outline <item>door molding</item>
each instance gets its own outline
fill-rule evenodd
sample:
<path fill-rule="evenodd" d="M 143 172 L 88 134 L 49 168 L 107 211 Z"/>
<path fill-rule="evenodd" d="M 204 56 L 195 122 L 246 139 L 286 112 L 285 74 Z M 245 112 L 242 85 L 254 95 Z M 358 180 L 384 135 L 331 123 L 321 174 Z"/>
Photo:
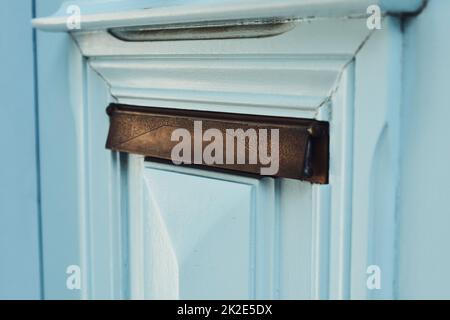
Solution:
<path fill-rule="evenodd" d="M 152 106 L 252 114 L 285 116 L 329 121 L 331 133 L 330 186 L 311 186 L 312 213 L 309 258 L 309 298 L 361 299 L 368 298 L 393 298 L 395 291 L 394 277 L 395 263 L 395 215 L 398 160 L 398 117 L 400 102 L 402 37 L 399 17 L 384 17 L 382 30 L 368 31 L 364 19 L 315 19 L 309 22 L 297 21 L 294 29 L 279 36 L 259 39 L 205 40 L 170 42 L 125 42 L 117 39 L 105 30 L 88 31 L 106 27 L 98 25 L 101 18 L 111 27 L 120 22 L 129 25 L 157 22 L 170 12 L 171 8 L 161 8 L 155 11 L 159 18 L 149 13 L 154 10 L 139 10 L 143 18 L 126 14 L 116 20 L 117 13 L 109 20 L 100 14 L 87 17 L 85 31 L 71 33 L 75 44 L 70 50 L 72 58 L 76 63 L 71 68 L 76 77 L 71 79 L 71 105 L 76 106 L 77 121 L 76 162 L 82 177 L 74 196 L 81 200 L 79 240 L 83 265 L 88 269 L 83 297 L 144 297 L 146 288 L 134 289 L 136 273 L 133 268 L 143 268 L 137 264 L 142 254 L 130 251 L 129 241 L 141 241 L 139 233 L 127 234 L 140 228 L 138 219 L 124 222 L 124 215 L 113 208 L 123 208 L 128 216 L 143 200 L 131 195 L 129 187 L 137 188 L 139 176 L 144 165 L 142 157 L 126 161 L 117 154 L 98 149 L 98 125 L 107 130 L 107 118 L 103 108 L 111 102 Z M 366 267 L 371 264 L 380 265 L 383 271 L 383 290 L 378 293 L 366 289 Z M 33 21 L 36 27 L 64 31 L 65 18 L 57 17 Z M 402 10 L 416 10 L 421 1 L 389 1 Z M 350 6 L 360 1 L 333 1 L 331 5 L 343 6 L 342 14 L 352 12 L 361 6 Z M 112 203 L 109 197 L 95 195 L 105 189 L 121 195 L 119 203 Z M 94 170 L 101 167 L 112 168 L 114 175 L 107 176 L 104 170 Z M 294 1 L 284 1 L 283 11 Z M 317 8 L 329 8 L 317 0 Z M 142 250 L 146 245 L 142 242 L 135 250 Z M 232 13 L 221 8 L 220 15 Z M 43 196 L 52 190 L 42 189 Z M 385 185 L 393 192 L 386 194 Z M 100 259 L 95 252 L 104 252 Z M 62 99 L 61 108 L 68 103 Z M 100 151 L 101 157 L 93 158 Z M 103 277 L 97 277 L 101 269 Z"/>
<path fill-rule="evenodd" d="M 82 11 L 82 30 L 105 30 L 109 28 L 158 25 L 169 25 L 177 23 L 201 23 L 233 19 L 255 19 L 278 18 L 283 17 L 296 20 L 311 20 L 329 18 L 360 18 L 366 16 L 366 9 L 371 5 L 379 5 L 382 14 L 393 14 L 414 13 L 421 9 L 426 1 L 422 0 L 317 0 L 313 1 L 283 0 L 276 1 L 264 0 L 247 0 L 243 1 L 225 0 L 213 4 L 208 0 L 199 1 L 187 0 L 183 2 L 177 1 L 149 1 L 145 0 L 117 2 L 113 0 L 107 1 L 92 1 L 83 3 L 75 1 L 65 2 L 53 16 L 34 19 L 32 24 L 37 28 L 50 31 L 67 31 L 67 20 L 70 16 L 66 9 L 71 5 L 79 5 Z"/>

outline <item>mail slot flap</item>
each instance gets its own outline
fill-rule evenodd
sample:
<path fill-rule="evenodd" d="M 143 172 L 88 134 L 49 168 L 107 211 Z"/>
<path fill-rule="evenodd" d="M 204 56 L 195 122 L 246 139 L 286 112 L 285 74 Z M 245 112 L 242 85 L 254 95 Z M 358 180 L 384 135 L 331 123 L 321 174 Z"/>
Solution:
<path fill-rule="evenodd" d="M 316 120 L 279 117 L 258 116 L 239 114 L 147 107 L 116 104 L 112 104 L 106 109 L 110 119 L 110 128 L 105 148 L 117 151 L 143 155 L 152 158 L 184 165 L 194 165 L 204 169 L 222 169 L 237 173 L 298 179 L 323 184 L 328 183 L 329 142 L 328 123 Z"/>

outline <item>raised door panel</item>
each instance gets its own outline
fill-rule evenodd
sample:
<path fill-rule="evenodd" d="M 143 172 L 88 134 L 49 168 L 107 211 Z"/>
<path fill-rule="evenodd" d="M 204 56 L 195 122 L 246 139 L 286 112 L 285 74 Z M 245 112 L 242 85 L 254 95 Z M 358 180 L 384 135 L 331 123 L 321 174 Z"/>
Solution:
<path fill-rule="evenodd" d="M 273 292 L 273 273 L 274 227 L 275 209 L 273 180 L 265 179 L 261 180 L 154 163 L 146 162 L 143 170 L 144 182 L 143 213 L 144 217 L 145 261 L 147 284 L 145 295 L 150 298 L 215 299 L 248 299 L 258 297 L 271 297 Z"/>

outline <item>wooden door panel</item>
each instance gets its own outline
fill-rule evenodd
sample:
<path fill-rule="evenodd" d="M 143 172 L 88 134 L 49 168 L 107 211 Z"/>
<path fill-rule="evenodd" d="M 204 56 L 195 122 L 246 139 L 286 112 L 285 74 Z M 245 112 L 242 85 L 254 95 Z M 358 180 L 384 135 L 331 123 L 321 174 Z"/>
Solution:
<path fill-rule="evenodd" d="M 266 264 L 271 262 L 271 254 L 265 250 L 273 247 L 273 232 L 269 232 L 264 239 L 260 235 L 266 229 L 274 229 L 270 222 L 274 218 L 273 201 L 273 180 L 260 180 L 153 163 L 146 163 L 144 170 L 144 195 L 145 235 L 148 246 L 147 261 L 150 266 L 149 277 L 150 297 L 157 298 L 208 299 L 246 299 L 253 298 L 257 295 L 267 295 L 271 280 Z M 266 277 L 265 284 L 256 284 L 256 277 Z"/>
<path fill-rule="evenodd" d="M 136 25 L 135 15 L 119 11 L 109 23 L 102 14 L 94 15 L 90 23 L 71 35 L 75 42 L 38 35 L 39 53 L 50 50 L 51 54 L 39 54 L 39 86 L 41 173 L 45 297 L 206 298 L 389 298 L 394 297 L 395 197 L 385 197 L 381 183 L 394 186 L 397 181 L 398 138 L 402 42 L 401 21 L 396 17 L 384 17 L 382 30 L 368 30 L 365 17 L 350 19 L 331 19 L 327 1 L 288 1 L 283 5 L 261 1 L 260 13 L 273 17 L 275 9 L 302 18 L 312 9 L 316 18 L 305 24 L 299 21 L 294 29 L 279 36 L 251 39 L 142 42 L 127 42 L 116 39 L 106 30 L 119 24 Z M 330 122 L 330 185 L 316 186 L 296 181 L 264 179 L 259 180 L 147 162 L 135 155 L 119 155 L 103 150 L 108 118 L 103 110 L 111 103 L 247 114 L 307 118 Z M 65 267 L 72 264 L 81 265 L 84 277 L 81 292 L 68 291 L 65 286 Z M 366 267 L 377 263 L 383 270 L 383 290 L 375 292 L 366 289 Z M 188 12 L 201 23 L 206 18 L 184 8 L 160 10 L 159 21 L 184 21 Z M 57 16 L 34 22 L 38 25 L 67 31 L 65 17 Z M 341 17 L 360 11 L 351 0 L 348 7 Z M 216 13 L 229 18 L 228 6 L 217 6 Z M 156 18 L 150 9 L 139 12 L 149 22 Z M 383 203 L 384 215 L 378 215 L 372 203 Z M 240 5 L 235 8 L 247 17 L 251 15 Z M 388 159 L 378 167 L 379 159 Z M 64 47 L 67 52 L 55 51 Z"/>

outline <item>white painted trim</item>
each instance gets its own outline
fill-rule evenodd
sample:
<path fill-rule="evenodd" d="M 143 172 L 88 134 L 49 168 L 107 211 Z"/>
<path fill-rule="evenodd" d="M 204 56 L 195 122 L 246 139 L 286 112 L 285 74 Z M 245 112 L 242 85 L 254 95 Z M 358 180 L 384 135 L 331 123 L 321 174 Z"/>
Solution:
<path fill-rule="evenodd" d="M 100 2 L 92 1 L 86 2 L 74 1 L 64 3 L 54 16 L 38 18 L 33 20 L 34 27 L 44 30 L 53 31 L 70 31 L 67 27 L 67 20 L 70 15 L 65 10 L 71 4 L 77 4 L 81 10 L 81 27 L 83 31 L 90 30 L 103 30 L 108 28 L 150 25 L 165 25 L 179 23 L 200 23 L 208 21 L 216 21 L 234 19 L 256 19 L 278 17 L 293 19 L 308 19 L 365 16 L 367 7 L 374 4 L 379 5 L 384 13 L 389 12 L 399 13 L 404 12 L 413 12 L 421 8 L 424 0 L 279 0 L 275 1 L 267 0 L 225 0 L 218 2 L 213 2 L 206 0 L 188 0 L 184 2 L 174 1 L 137 1 L 135 6 L 119 6 L 116 1 L 106 1 Z"/>
<path fill-rule="evenodd" d="M 130 155 L 128 157 L 128 204 L 129 244 L 128 248 L 129 266 L 129 299 L 140 300 L 145 299 L 145 284 L 144 282 L 146 270 L 144 269 L 145 263 L 145 252 L 144 229 L 145 225 L 144 198 L 144 180 L 143 182 L 144 159 L 142 156 Z"/>
<path fill-rule="evenodd" d="M 120 103 L 171 108 L 180 108 L 200 110 L 306 118 L 320 118 L 325 120 L 321 111 L 335 89 L 342 71 L 371 32 L 365 26 L 365 19 L 351 19 L 349 20 L 323 20 L 308 24 L 299 24 L 288 33 L 275 37 L 252 39 L 184 41 L 150 43 L 146 42 L 128 43 L 116 39 L 104 31 L 77 33 L 74 38 L 84 55 L 88 57 L 89 65 L 101 75 L 108 85 L 112 96 Z"/>
<path fill-rule="evenodd" d="M 329 185 L 314 185 L 312 188 L 312 206 L 311 259 L 311 288 L 310 299 L 319 300 L 327 299 L 329 295 L 330 254 L 330 220 L 331 208 L 330 204 L 332 187 Z"/>
<path fill-rule="evenodd" d="M 398 182 L 399 134 L 400 123 L 399 118 L 401 104 L 402 46 L 402 33 L 400 20 L 388 17 L 383 21 L 384 27 L 381 32 L 375 32 L 355 58 L 355 102 L 353 140 L 353 176 L 351 236 L 351 260 L 350 299 L 394 299 L 396 226 L 396 190 Z M 367 277 L 366 270 L 369 265 L 378 265 L 381 270 L 381 290 L 369 290 L 366 285 Z"/>
<path fill-rule="evenodd" d="M 219 58 L 198 56 L 185 60 L 181 56 L 178 58 L 137 60 L 124 58 L 124 61 L 103 59 L 91 61 L 91 66 L 100 73 L 110 86 L 112 94 L 119 102 L 150 106 L 195 109 L 209 111 L 222 111 L 255 114 L 281 115 L 314 118 L 319 108 L 329 95 L 339 75 L 340 70 L 349 58 L 345 56 L 335 60 L 323 60 L 298 56 L 291 57 L 284 55 L 269 57 L 263 55 L 252 58 L 228 56 Z"/>
<path fill-rule="evenodd" d="M 331 98 L 332 103 L 330 129 L 330 182 L 331 188 L 329 225 L 328 229 L 329 245 L 329 256 L 328 293 L 330 299 L 348 299 L 350 294 L 350 281 L 351 233 L 351 223 L 353 211 L 351 206 L 352 198 L 352 178 L 353 174 L 352 165 L 353 152 L 354 100 L 355 79 L 354 74 L 354 63 L 350 63 L 343 72 L 337 90 Z"/>

